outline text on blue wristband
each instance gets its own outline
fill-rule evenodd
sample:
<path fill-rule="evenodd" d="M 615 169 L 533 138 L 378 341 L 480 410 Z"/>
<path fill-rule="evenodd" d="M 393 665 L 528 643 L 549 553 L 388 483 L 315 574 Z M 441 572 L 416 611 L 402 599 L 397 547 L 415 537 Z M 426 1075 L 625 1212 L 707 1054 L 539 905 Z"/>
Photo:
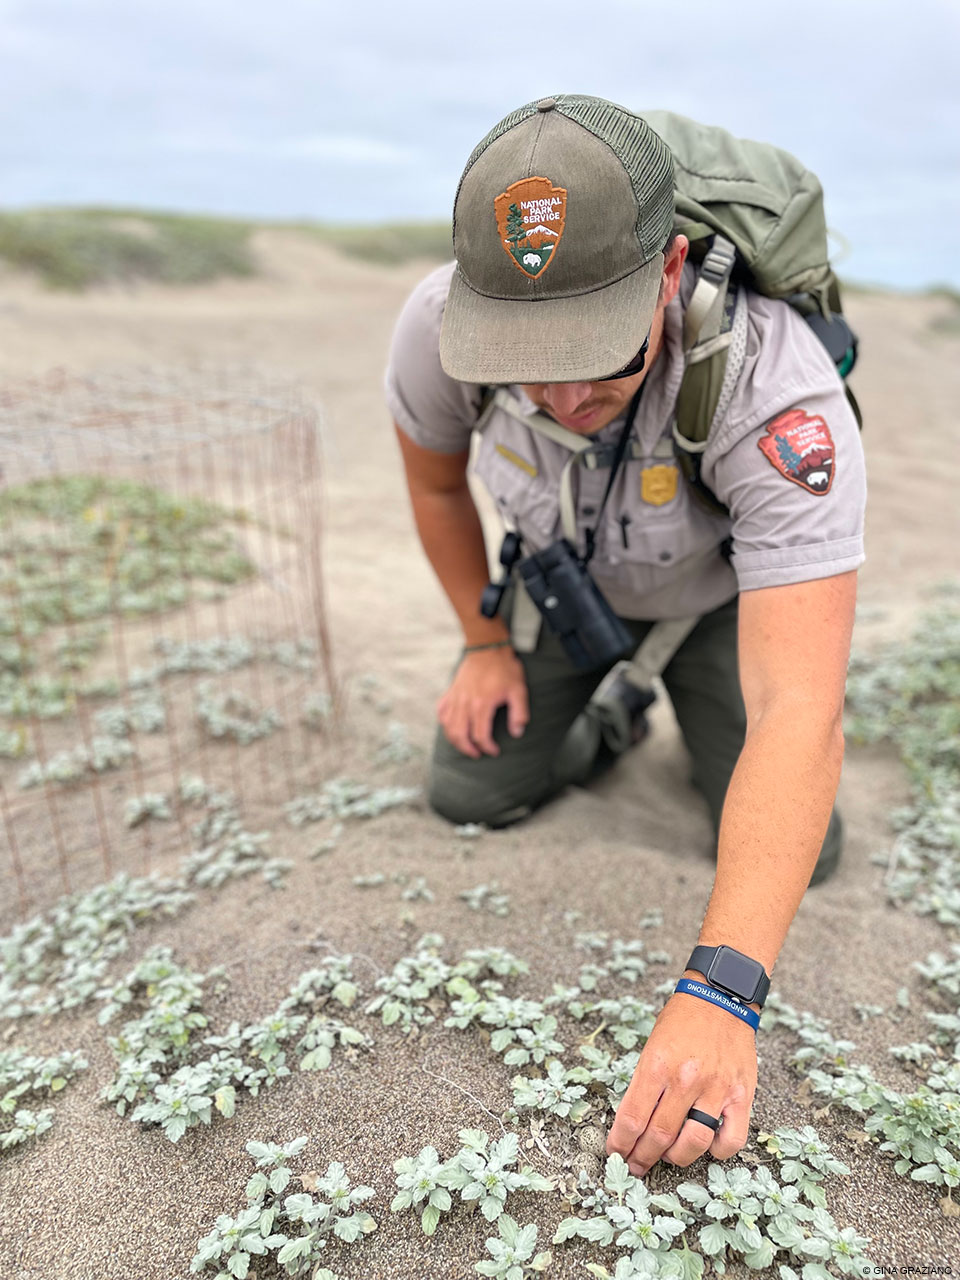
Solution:
<path fill-rule="evenodd" d="M 759 1015 L 747 1006 L 741 1004 L 720 990 L 684 977 L 678 981 L 675 992 L 693 995 L 723 1008 L 756 1030 L 759 1026 Z"/>

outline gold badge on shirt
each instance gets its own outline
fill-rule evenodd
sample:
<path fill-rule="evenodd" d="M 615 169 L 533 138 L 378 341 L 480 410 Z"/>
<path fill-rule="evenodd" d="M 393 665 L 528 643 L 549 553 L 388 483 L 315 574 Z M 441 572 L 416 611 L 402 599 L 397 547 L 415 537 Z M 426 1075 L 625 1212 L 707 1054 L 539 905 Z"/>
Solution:
<path fill-rule="evenodd" d="M 658 506 L 667 504 L 677 496 L 679 472 L 675 465 L 654 465 L 643 470 L 641 474 L 641 496 L 643 501 L 651 505 Z"/>

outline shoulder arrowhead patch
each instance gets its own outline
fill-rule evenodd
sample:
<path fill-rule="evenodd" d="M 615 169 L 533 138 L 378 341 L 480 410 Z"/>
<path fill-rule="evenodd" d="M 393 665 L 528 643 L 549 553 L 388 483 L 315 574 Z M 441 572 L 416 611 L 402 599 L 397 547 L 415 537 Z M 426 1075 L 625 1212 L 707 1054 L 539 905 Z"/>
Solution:
<path fill-rule="evenodd" d="M 534 176 L 514 182 L 494 200 L 495 212 L 501 244 L 517 268 L 529 278 L 536 278 L 544 272 L 553 260 L 563 233 L 567 198 L 567 190 L 554 186 L 549 178 Z"/>
<path fill-rule="evenodd" d="M 766 426 L 766 435 L 758 440 L 758 446 L 776 470 L 788 479 L 814 495 L 823 496 L 831 489 L 834 473 L 835 449 L 831 434 L 824 419 L 818 415 L 810 415 L 800 409 L 792 409 L 780 415 Z"/>

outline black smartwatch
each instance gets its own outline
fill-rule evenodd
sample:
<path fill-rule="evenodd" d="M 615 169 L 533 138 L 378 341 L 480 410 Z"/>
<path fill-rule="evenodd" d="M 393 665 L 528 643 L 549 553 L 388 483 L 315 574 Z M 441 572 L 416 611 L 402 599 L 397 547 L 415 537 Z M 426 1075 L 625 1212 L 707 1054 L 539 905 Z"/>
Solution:
<path fill-rule="evenodd" d="M 755 1003 L 762 1008 L 769 990 L 770 979 L 761 963 L 726 945 L 715 947 L 699 945 L 694 948 L 686 967 L 702 974 L 710 985 L 748 1004 Z"/>

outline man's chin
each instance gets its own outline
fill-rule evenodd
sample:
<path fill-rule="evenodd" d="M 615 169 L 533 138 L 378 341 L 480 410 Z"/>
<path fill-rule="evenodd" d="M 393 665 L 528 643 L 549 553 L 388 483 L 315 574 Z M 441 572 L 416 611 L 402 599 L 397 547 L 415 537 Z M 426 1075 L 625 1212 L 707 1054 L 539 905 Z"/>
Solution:
<path fill-rule="evenodd" d="M 604 409 L 599 407 L 584 414 L 569 416 L 562 416 L 549 409 L 545 410 L 558 424 L 570 430 L 580 434 L 587 434 L 600 429 L 604 424 Z"/>

